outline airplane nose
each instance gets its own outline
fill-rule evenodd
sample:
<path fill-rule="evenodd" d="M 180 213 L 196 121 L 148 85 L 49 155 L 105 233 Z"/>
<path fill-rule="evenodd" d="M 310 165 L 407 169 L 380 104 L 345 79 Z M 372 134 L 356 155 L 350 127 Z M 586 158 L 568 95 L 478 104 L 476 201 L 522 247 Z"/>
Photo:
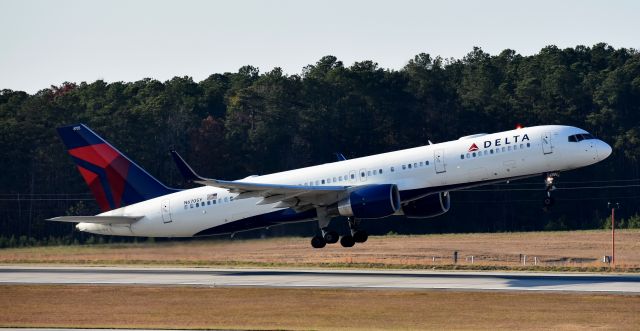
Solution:
<path fill-rule="evenodd" d="M 598 152 L 599 159 L 602 160 L 606 159 L 607 157 L 611 155 L 612 151 L 612 149 L 610 145 L 609 145 L 605 142 L 600 140 L 597 148 Z"/>

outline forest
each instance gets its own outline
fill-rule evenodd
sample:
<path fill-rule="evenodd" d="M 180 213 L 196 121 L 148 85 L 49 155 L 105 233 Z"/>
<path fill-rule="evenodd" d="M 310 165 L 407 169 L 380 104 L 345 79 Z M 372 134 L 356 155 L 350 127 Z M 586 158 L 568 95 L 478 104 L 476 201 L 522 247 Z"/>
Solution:
<path fill-rule="evenodd" d="M 366 221 L 363 226 L 372 234 L 565 230 L 610 227 L 608 201 L 622 205 L 616 213 L 616 227 L 640 227 L 640 53 L 632 48 L 616 48 L 603 43 L 562 49 L 549 45 L 533 55 L 523 56 L 509 49 L 493 55 L 475 47 L 460 60 L 419 53 L 400 70 L 384 69 L 371 60 L 346 65 L 334 56 L 326 56 L 303 68 L 300 74 L 285 75 L 279 67 L 264 73 L 249 64 L 232 73 L 214 73 L 198 83 L 190 77 L 176 77 L 164 82 L 148 78 L 133 82 L 67 82 L 32 93 L 3 89 L 0 94 L 0 247 L 121 240 L 77 233 L 71 224 L 52 224 L 44 219 L 64 215 L 92 215 L 100 211 L 56 133 L 55 127 L 84 122 L 166 185 L 187 189 L 168 152 L 173 145 L 202 176 L 230 180 L 335 161 L 335 151 L 351 158 L 446 141 L 470 134 L 508 130 L 520 125 L 560 124 L 581 127 L 613 146 L 613 156 L 593 166 L 560 174 L 555 192 L 556 204 L 549 213 L 541 210 L 544 191 L 543 177 L 476 188 L 452 193 L 452 209 L 445 215 L 431 219 L 407 219 L 400 217 Z M 318 225 L 312 222 L 243 233 L 239 237 L 312 236 Z M 342 219 L 331 222 L 336 229 L 347 228 Z"/>

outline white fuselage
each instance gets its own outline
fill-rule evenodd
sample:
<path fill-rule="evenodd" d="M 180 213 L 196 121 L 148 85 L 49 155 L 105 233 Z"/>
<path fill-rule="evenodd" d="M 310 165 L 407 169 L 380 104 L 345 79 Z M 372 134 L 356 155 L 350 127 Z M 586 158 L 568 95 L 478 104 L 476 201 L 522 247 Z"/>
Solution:
<path fill-rule="evenodd" d="M 491 134 L 464 137 L 457 140 L 397 151 L 243 179 L 242 182 L 318 186 L 356 186 L 374 184 L 396 184 L 401 194 L 402 202 L 414 200 L 436 192 L 448 191 L 551 172 L 569 170 L 589 165 L 604 159 L 611 153 L 611 148 L 601 140 L 591 139 L 574 142 L 567 141 L 570 135 L 588 133 L 582 129 L 568 126 L 551 125 L 525 128 Z M 79 223 L 76 228 L 87 232 L 112 235 L 162 237 L 191 237 L 205 230 L 215 228 L 228 229 L 232 232 L 261 227 L 261 218 L 281 209 L 272 204 L 256 205 L 261 198 L 232 199 L 236 196 L 225 189 L 208 186 L 203 186 L 170 194 L 100 214 L 112 216 L 144 216 L 130 225 L 106 225 L 87 223 Z M 315 215 L 307 213 L 287 219 L 292 222 L 313 219 Z M 233 222 L 252 220 L 246 229 L 234 227 Z"/>

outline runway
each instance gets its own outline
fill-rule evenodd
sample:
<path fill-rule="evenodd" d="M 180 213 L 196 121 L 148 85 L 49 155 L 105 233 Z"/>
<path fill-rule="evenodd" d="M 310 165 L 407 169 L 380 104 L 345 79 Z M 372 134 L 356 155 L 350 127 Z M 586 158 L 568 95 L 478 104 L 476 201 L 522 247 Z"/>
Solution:
<path fill-rule="evenodd" d="M 46 267 L 0 266 L 0 284 L 87 284 L 175 286 L 221 287 L 321 288 L 364 289 L 410 289 L 414 290 L 427 289 L 456 290 L 513 291 L 610 292 L 632 294 L 640 294 L 640 275 L 612 274 L 496 272 L 430 271 L 401 271 L 297 269 L 228 269 L 206 268 L 152 268 L 130 267 Z"/>

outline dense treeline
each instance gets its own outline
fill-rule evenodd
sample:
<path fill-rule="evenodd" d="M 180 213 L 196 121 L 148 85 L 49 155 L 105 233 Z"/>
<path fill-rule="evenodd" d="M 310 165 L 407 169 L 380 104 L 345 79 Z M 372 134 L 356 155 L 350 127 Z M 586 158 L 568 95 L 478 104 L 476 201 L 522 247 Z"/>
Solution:
<path fill-rule="evenodd" d="M 66 83 L 31 94 L 4 89 L 0 93 L 0 232 L 5 238 L 78 238 L 70 224 L 50 224 L 42 220 L 56 215 L 97 213 L 97 207 L 55 133 L 56 126 L 84 122 L 169 186 L 184 186 L 167 151 L 173 144 L 199 172 L 210 177 L 233 179 L 333 161 L 333 152 L 340 151 L 350 158 L 448 140 L 472 133 L 508 130 L 516 125 L 565 124 L 583 127 L 614 146 L 613 156 L 598 165 L 563 174 L 557 186 L 590 188 L 556 191 L 557 206 L 550 214 L 541 211 L 542 178 L 454 193 L 452 212 L 432 220 L 408 220 L 400 218 L 365 223 L 372 233 L 400 232 L 495 231 L 595 228 L 608 225 L 606 202 L 613 199 L 624 205 L 619 214 L 630 219 L 640 210 L 639 168 L 640 146 L 640 55 L 636 50 L 600 45 L 560 49 L 552 45 L 531 56 L 522 56 L 509 49 L 493 56 L 476 47 L 462 59 L 445 59 L 420 53 L 400 70 L 387 70 L 368 60 L 346 66 L 332 55 L 304 68 L 300 75 L 286 75 L 278 68 L 262 74 L 253 66 L 241 67 L 237 73 L 214 74 L 199 83 L 188 77 L 176 77 L 164 83 L 150 78 L 130 83 L 120 82 Z M 265 229 L 262 234 L 311 234 L 314 224 Z"/>

